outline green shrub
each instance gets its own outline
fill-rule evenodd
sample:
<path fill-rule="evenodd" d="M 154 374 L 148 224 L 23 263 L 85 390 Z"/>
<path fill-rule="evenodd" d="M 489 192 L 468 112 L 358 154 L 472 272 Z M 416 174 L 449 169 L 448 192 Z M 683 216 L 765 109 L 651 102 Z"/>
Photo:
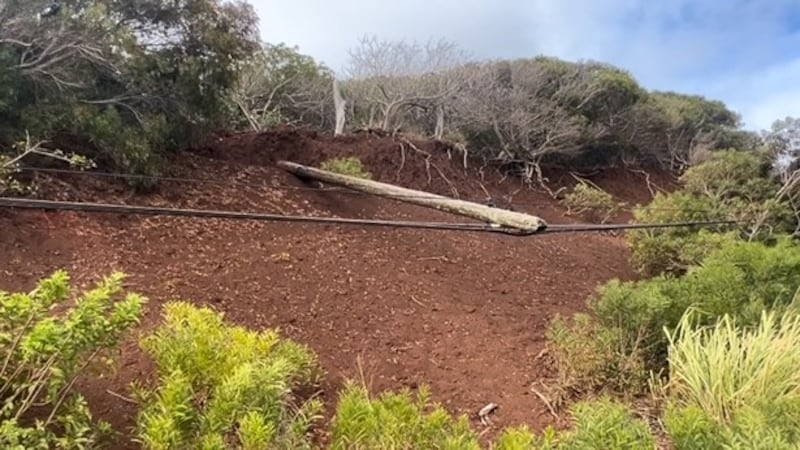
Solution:
<path fill-rule="evenodd" d="M 550 337 L 558 363 L 560 378 L 567 387 L 574 387 L 603 385 L 608 388 L 635 391 L 636 381 L 642 381 L 641 370 L 657 372 L 666 367 L 668 342 L 662 329 L 672 330 L 677 327 L 686 311 L 692 307 L 700 311 L 695 317 L 697 325 L 712 324 L 726 314 L 736 318 L 741 324 L 752 325 L 758 322 L 762 310 L 767 307 L 781 312 L 793 302 L 794 294 L 800 286 L 800 246 L 789 239 L 782 239 L 772 247 L 756 242 L 734 242 L 711 254 L 700 267 L 694 268 L 681 277 L 661 276 L 647 280 L 631 282 L 610 281 L 589 301 L 593 319 L 579 316 L 576 324 L 568 328 L 556 320 L 551 328 Z"/>
<path fill-rule="evenodd" d="M 84 448 L 93 446 L 98 432 L 107 430 L 107 425 L 94 426 L 84 398 L 73 391 L 76 378 L 101 357 L 107 363 L 111 362 L 110 353 L 117 348 L 124 334 L 139 322 L 145 302 L 145 298 L 131 293 L 121 300 L 117 299 L 124 276 L 120 273 L 115 273 L 76 299 L 73 305 L 68 302 L 70 296 L 69 275 L 63 271 L 58 271 L 48 278 L 41 280 L 35 290 L 29 293 L 0 292 L 0 353 L 3 363 L 0 373 L 0 443 L 3 448 Z"/>
<path fill-rule="evenodd" d="M 592 450 L 596 449 L 615 450 L 652 449 L 656 448 L 655 440 L 647 423 L 641 419 L 635 418 L 629 409 L 624 405 L 604 397 L 597 400 L 577 403 L 570 410 L 573 421 L 572 429 L 558 433 L 551 427 L 546 428 L 541 435 L 535 435 L 526 427 L 506 429 L 491 448 L 495 450 Z"/>
<path fill-rule="evenodd" d="M 636 270 L 643 274 L 651 276 L 663 273 L 681 274 L 690 267 L 699 264 L 706 256 L 726 243 L 736 239 L 736 232 L 724 232 L 730 227 L 717 226 L 698 229 L 694 227 L 677 227 L 673 228 L 632 230 L 628 232 L 628 240 L 630 245 L 632 262 Z M 732 220 L 731 213 L 722 205 L 707 197 L 680 191 L 669 195 L 658 193 L 649 205 L 634 210 L 634 217 L 637 223 L 656 224 L 690 222 L 700 222 L 720 220 Z"/>
<path fill-rule="evenodd" d="M 568 209 L 568 214 L 580 215 L 593 222 L 606 223 L 612 216 L 618 212 L 620 208 L 620 204 L 614 200 L 613 196 L 607 192 L 590 186 L 588 184 L 581 182 L 573 188 L 573 190 L 566 195 L 563 201 Z"/>
<path fill-rule="evenodd" d="M 626 406 L 605 398 L 590 402 L 582 402 L 573 407 L 571 411 L 574 423 L 573 430 L 560 439 L 559 449 L 570 450 L 595 449 L 599 448 L 608 449 L 642 449 L 655 448 L 655 440 L 647 423 L 634 417 Z"/>
<path fill-rule="evenodd" d="M 679 448 L 708 448 L 709 443 L 722 442 L 733 448 L 796 448 L 800 443 L 800 316 L 793 313 L 784 314 L 779 320 L 774 312 L 762 312 L 761 319 L 755 328 L 738 326 L 733 318 L 726 315 L 710 329 L 696 328 L 691 312 L 685 315 L 677 330 L 668 334 L 670 343 L 669 354 L 670 380 L 667 387 L 671 404 L 666 423 L 668 432 Z"/>
<path fill-rule="evenodd" d="M 494 450 L 526 450 L 542 448 L 547 448 L 552 445 L 552 439 L 555 434 L 550 428 L 546 432 L 545 437 L 541 438 L 537 437 L 527 426 L 504 429 L 497 441 L 490 447 Z"/>
<path fill-rule="evenodd" d="M 331 448 L 335 450 L 344 449 L 357 449 L 361 450 L 374 449 L 479 449 L 476 433 L 471 430 L 466 416 L 454 419 L 440 406 L 431 404 L 427 387 L 421 387 L 415 402 L 408 390 L 397 393 L 387 392 L 376 398 L 371 398 L 367 390 L 363 385 L 350 383 L 341 394 L 332 431 L 333 439 Z"/>
<path fill-rule="evenodd" d="M 693 167 L 680 177 L 684 192 L 696 195 L 704 195 L 716 200 L 724 200 L 736 198 L 746 199 L 752 202 L 759 202 L 774 196 L 781 184 L 772 174 L 771 162 L 768 155 L 749 151 L 726 150 L 714 152 L 712 158 L 705 162 Z"/>
<path fill-rule="evenodd" d="M 159 386 L 153 391 L 141 389 L 139 394 L 145 405 L 138 418 L 138 436 L 145 448 L 231 448 L 310 448 L 308 432 L 321 411 L 321 402 L 315 399 L 300 404 L 295 391 L 300 387 L 317 384 L 322 373 L 315 356 L 307 347 L 279 338 L 277 331 L 269 330 L 259 333 L 224 324 L 222 315 L 206 308 L 197 308 L 180 301 L 165 305 L 163 325 L 143 341 L 143 347 L 154 357 L 160 378 Z"/>
<path fill-rule="evenodd" d="M 547 335 L 553 355 L 558 363 L 558 385 L 567 389 L 566 395 L 602 391 L 625 392 L 637 392 L 645 385 L 649 377 L 644 367 L 642 349 L 634 342 L 626 342 L 625 330 L 617 327 L 604 327 L 590 316 L 585 314 L 576 314 L 571 326 L 560 317 L 556 317 L 548 330 Z M 560 397 L 552 399 L 560 404 Z"/>
<path fill-rule="evenodd" d="M 340 174 L 365 179 L 372 179 L 372 174 L 365 169 L 360 159 L 356 157 L 345 157 L 341 158 L 336 158 L 324 161 L 320 169 Z"/>
<path fill-rule="evenodd" d="M 684 188 L 670 195 L 658 194 L 649 205 L 637 209 L 633 214 L 639 223 L 658 223 L 733 220 L 740 221 L 741 232 L 734 232 L 728 227 L 707 227 L 699 230 L 689 227 L 647 230 L 633 230 L 628 234 L 632 252 L 632 260 L 637 270 L 646 275 L 654 275 L 665 272 L 680 274 L 729 241 L 738 237 L 750 240 L 772 240 L 775 235 L 792 231 L 794 224 L 791 209 L 786 202 L 775 198 L 781 183 L 771 174 L 769 161 L 764 155 L 753 152 L 721 151 L 715 153 L 709 161 L 691 168 L 680 178 Z"/>

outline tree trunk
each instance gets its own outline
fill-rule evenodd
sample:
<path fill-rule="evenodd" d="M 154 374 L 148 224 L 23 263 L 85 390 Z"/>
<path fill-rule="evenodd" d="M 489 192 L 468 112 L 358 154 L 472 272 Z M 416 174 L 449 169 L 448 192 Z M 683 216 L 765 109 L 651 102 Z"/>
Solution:
<path fill-rule="evenodd" d="M 443 105 L 438 105 L 436 109 L 436 122 L 434 134 L 434 139 L 439 140 L 443 139 L 444 129 L 444 109 Z"/>
<path fill-rule="evenodd" d="M 342 134 L 344 130 L 345 120 L 345 114 L 346 102 L 341 95 L 339 87 L 338 82 L 335 78 L 333 81 L 333 90 L 335 110 L 335 119 L 336 121 L 334 134 L 337 136 Z"/>
<path fill-rule="evenodd" d="M 287 161 L 278 161 L 277 166 L 301 178 L 317 180 L 341 186 L 358 191 L 439 210 L 480 220 L 486 222 L 525 231 L 534 232 L 543 230 L 546 226 L 546 222 L 541 218 L 530 215 L 487 206 L 481 204 L 454 199 L 426 192 L 409 189 L 393 185 L 334 173 L 310 167 Z"/>

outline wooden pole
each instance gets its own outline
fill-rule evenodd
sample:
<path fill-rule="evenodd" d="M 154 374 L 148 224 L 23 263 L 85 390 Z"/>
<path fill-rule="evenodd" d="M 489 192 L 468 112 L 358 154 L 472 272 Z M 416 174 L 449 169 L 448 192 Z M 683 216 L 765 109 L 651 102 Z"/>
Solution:
<path fill-rule="evenodd" d="M 277 166 L 301 178 L 318 180 L 375 195 L 473 218 L 486 222 L 529 232 L 535 232 L 543 230 L 547 225 L 543 219 L 535 216 L 487 206 L 477 203 L 454 199 L 422 191 L 414 190 L 394 185 L 339 174 L 287 161 L 278 161 Z"/>

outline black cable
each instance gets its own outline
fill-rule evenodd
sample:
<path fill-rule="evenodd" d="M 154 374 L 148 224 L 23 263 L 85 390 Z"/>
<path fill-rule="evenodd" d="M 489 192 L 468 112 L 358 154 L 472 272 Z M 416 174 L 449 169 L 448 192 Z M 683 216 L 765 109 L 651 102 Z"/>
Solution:
<path fill-rule="evenodd" d="M 259 189 L 268 188 L 283 190 L 316 191 L 314 192 L 331 192 L 355 195 L 371 195 L 366 193 L 345 188 L 319 188 L 296 186 L 276 186 L 265 184 L 254 183 L 238 180 L 224 180 L 205 178 L 177 177 L 117 173 L 60 169 L 31 167 L 27 166 L 23 166 L 16 169 L 22 172 L 36 172 L 67 175 L 79 175 L 106 178 L 115 178 L 139 180 L 150 180 L 166 182 L 187 183 L 210 184 L 226 185 L 235 184 Z M 386 198 L 395 199 L 428 199 L 428 196 L 414 195 L 387 195 Z"/>
<path fill-rule="evenodd" d="M 518 230 L 487 224 L 467 223 L 455 223 L 361 219 L 326 217 L 300 216 L 292 216 L 272 214 L 190 209 L 180 209 L 157 207 L 94 203 L 55 201 L 17 198 L 0 197 L 0 207 L 28 209 L 61 210 L 95 213 L 134 214 L 145 215 L 202 218 L 213 218 L 243 220 L 323 223 L 372 226 L 380 226 L 400 228 L 414 228 L 459 231 L 492 232 L 516 235 L 521 234 Z"/>
<path fill-rule="evenodd" d="M 719 225 L 733 225 L 741 222 L 726 220 L 721 220 L 717 221 L 676 222 L 673 223 L 655 224 L 579 224 L 549 225 L 544 232 L 549 233 L 574 232 L 597 231 L 607 231 L 637 229 L 649 229 L 670 228 Z"/>
<path fill-rule="evenodd" d="M 207 178 L 175 177 L 104 172 L 63 169 L 45 168 L 26 166 L 21 166 L 17 170 L 24 172 L 37 172 L 67 175 L 79 175 L 106 178 L 137 179 L 143 179 L 168 182 L 227 185 L 234 184 L 261 189 L 268 188 L 282 190 L 295 190 L 302 191 L 327 192 L 350 195 L 373 195 L 368 193 L 345 188 L 332 187 L 324 188 L 319 188 L 296 186 L 276 186 L 237 180 L 224 180 Z M 673 211 L 703 213 L 712 212 L 704 209 L 693 209 L 658 207 L 646 207 L 651 211 Z M 427 199 L 427 196 L 405 195 L 387 195 L 383 197 L 396 200 L 415 199 Z M 526 206 L 550 206 L 550 203 L 526 203 Z M 635 210 L 635 206 L 621 208 L 621 210 L 631 212 Z"/>
<path fill-rule="evenodd" d="M 717 221 L 670 223 L 666 224 L 569 224 L 547 225 L 537 230 L 519 230 L 492 224 L 428 222 L 363 219 L 283 215 L 210 210 L 180 209 L 157 207 L 57 201 L 0 197 L 0 207 L 28 209 L 65 210 L 93 213 L 156 215 L 201 218 L 213 218 L 247 220 L 322 223 L 371 226 L 381 226 L 399 228 L 412 228 L 457 231 L 490 232 L 519 236 L 526 236 L 540 234 L 638 229 L 654 229 L 731 224 L 738 223 L 733 221 Z"/>

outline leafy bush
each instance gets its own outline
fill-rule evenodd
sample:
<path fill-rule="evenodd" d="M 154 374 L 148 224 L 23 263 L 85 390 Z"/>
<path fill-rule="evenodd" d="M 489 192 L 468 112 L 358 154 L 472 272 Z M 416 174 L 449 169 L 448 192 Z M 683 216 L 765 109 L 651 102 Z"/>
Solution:
<path fill-rule="evenodd" d="M 606 390 L 616 392 L 637 392 L 648 380 L 648 374 L 644 367 L 641 343 L 628 343 L 622 329 L 614 327 L 604 327 L 590 316 L 586 314 L 576 314 L 571 327 L 562 317 L 556 317 L 548 330 L 547 335 L 555 358 L 558 362 L 558 385 L 572 392 L 564 392 L 564 394 L 595 392 Z M 553 398 L 555 402 L 560 402 L 561 398 Z"/>
<path fill-rule="evenodd" d="M 494 448 L 506 450 L 583 450 L 606 449 L 611 450 L 656 449 L 655 440 L 647 423 L 641 419 L 635 418 L 629 409 L 624 405 L 604 397 L 597 400 L 580 402 L 573 406 L 570 411 L 573 419 L 573 429 L 558 433 L 551 427 L 547 428 L 541 436 L 532 435 L 526 428 L 505 430 Z"/>
<path fill-rule="evenodd" d="M 155 359 L 161 381 L 155 390 L 138 389 L 145 405 L 138 418 L 138 437 L 146 448 L 228 448 L 232 446 L 248 449 L 263 448 L 310 448 L 307 432 L 321 410 L 321 402 L 315 399 L 299 404 L 295 392 L 299 387 L 316 384 L 321 374 L 315 355 L 306 347 L 291 341 L 281 340 L 275 330 L 269 330 L 259 333 L 224 324 L 222 315 L 206 308 L 197 308 L 181 301 L 165 305 L 163 325 L 143 341 L 143 346 Z"/>
<path fill-rule="evenodd" d="M 559 439 L 558 449 L 568 450 L 599 449 L 642 449 L 655 448 L 655 440 L 647 423 L 634 417 L 626 406 L 612 401 L 606 398 L 602 398 L 591 402 L 580 402 L 571 409 L 574 423 L 573 430 L 564 434 Z"/>
<path fill-rule="evenodd" d="M 581 182 L 573 188 L 573 190 L 567 194 L 563 200 L 568 209 L 568 214 L 582 215 L 592 222 L 606 223 L 613 215 L 619 211 L 620 204 L 614 200 L 613 196 L 607 192 L 590 186 L 588 184 Z"/>
<path fill-rule="evenodd" d="M 431 404 L 427 388 L 421 388 L 415 401 L 407 390 L 398 393 L 386 392 L 376 399 L 370 398 L 368 391 L 363 385 L 350 383 L 341 394 L 332 431 L 333 436 L 332 449 L 479 449 L 477 436 L 470 428 L 467 418 L 463 416 L 455 420 L 440 406 Z"/>
<path fill-rule="evenodd" d="M 589 301 L 593 319 L 578 317 L 577 323 L 568 329 L 560 322 L 554 322 L 550 335 L 562 380 L 567 384 L 595 386 L 605 384 L 609 388 L 633 390 L 631 381 L 641 380 L 636 375 L 640 369 L 658 371 L 665 368 L 668 343 L 662 329 L 675 330 L 687 309 L 694 307 L 700 312 L 694 316 L 697 325 L 711 324 L 728 313 L 744 325 L 752 325 L 758 322 L 761 311 L 766 308 L 782 311 L 793 302 L 793 297 L 800 285 L 800 246 L 789 239 L 783 239 L 771 247 L 755 242 L 734 242 L 710 255 L 700 267 L 693 268 L 683 277 L 661 276 L 648 280 L 629 282 L 612 281 L 599 290 L 598 295 Z M 641 359 L 641 366 L 631 362 L 631 358 Z"/>
<path fill-rule="evenodd" d="M 540 448 L 546 445 L 552 445 L 550 441 L 555 433 L 548 429 L 544 438 L 537 437 L 526 425 L 520 427 L 504 429 L 497 441 L 491 448 L 494 450 L 514 450 L 533 449 Z"/>
<path fill-rule="evenodd" d="M 0 292 L 0 353 L 3 363 L 0 373 L 0 442 L 3 448 L 84 448 L 93 444 L 97 433 L 108 427 L 93 425 L 91 415 L 82 396 L 72 391 L 77 377 L 101 356 L 106 356 L 118 346 L 124 334 L 139 322 L 146 299 L 136 294 L 130 294 L 120 301 L 115 299 L 120 292 L 124 274 L 115 273 L 76 299 L 74 305 L 69 305 L 70 290 L 68 273 L 58 271 L 48 278 L 41 280 L 31 293 L 14 293 Z"/>
<path fill-rule="evenodd" d="M 646 422 L 633 416 L 630 410 L 624 405 L 604 397 L 593 401 L 579 402 L 570 409 L 573 421 L 572 429 L 558 433 L 551 427 L 546 428 L 542 434 L 537 436 L 530 432 L 527 427 L 505 429 L 492 448 L 498 450 L 584 450 L 605 449 L 612 450 L 655 449 L 655 440 Z"/>
<path fill-rule="evenodd" d="M 783 315 L 779 320 L 774 312 L 763 312 L 757 327 L 742 329 L 731 316 L 726 315 L 711 329 L 696 329 L 691 312 L 685 315 L 677 330 L 669 334 L 669 365 L 671 377 L 667 386 L 671 403 L 666 423 L 668 432 L 680 448 L 721 448 L 717 441 L 736 448 L 795 448 L 800 442 L 800 316 L 792 313 Z"/>
<path fill-rule="evenodd" d="M 340 174 L 359 178 L 368 179 L 372 179 L 372 174 L 365 169 L 360 159 L 356 157 L 345 157 L 341 158 L 336 158 L 324 161 L 320 169 Z"/>
<path fill-rule="evenodd" d="M 690 267 L 699 264 L 708 254 L 737 238 L 735 232 L 725 232 L 724 226 L 699 229 L 692 227 L 679 227 L 664 229 L 648 229 L 632 230 L 628 232 L 632 263 L 639 272 L 651 276 L 663 273 L 681 274 Z M 720 204 L 716 203 L 709 198 L 680 191 L 669 195 L 658 193 L 649 205 L 634 210 L 635 222 L 656 224 L 667 223 L 694 222 L 721 220 L 730 220 L 729 212 Z"/>
<path fill-rule="evenodd" d="M 689 169 L 681 178 L 683 189 L 670 195 L 658 194 L 649 205 L 638 209 L 633 213 L 638 223 L 659 223 L 734 220 L 747 224 L 750 228 L 743 235 L 733 232 L 727 227 L 708 227 L 698 231 L 690 227 L 648 230 L 635 230 L 628 233 L 634 266 L 643 274 L 654 275 L 665 272 L 680 274 L 732 239 L 739 237 L 749 239 L 770 240 L 776 235 L 793 229 L 791 208 L 784 202 L 774 198 L 781 185 L 769 171 L 769 162 L 763 155 L 752 152 L 723 151 L 715 153 L 709 161 Z"/>

